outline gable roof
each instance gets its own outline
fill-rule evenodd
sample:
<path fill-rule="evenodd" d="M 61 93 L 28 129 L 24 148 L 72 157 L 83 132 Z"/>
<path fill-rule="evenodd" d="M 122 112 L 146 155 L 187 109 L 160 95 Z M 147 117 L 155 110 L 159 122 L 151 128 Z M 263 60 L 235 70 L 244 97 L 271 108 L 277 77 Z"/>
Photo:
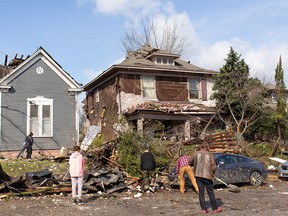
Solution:
<path fill-rule="evenodd" d="M 52 70 L 58 74 L 60 78 L 61 78 L 67 83 L 69 87 L 68 91 L 73 91 L 78 92 L 82 91 L 81 84 L 80 84 L 65 71 L 62 68 L 51 56 L 48 52 L 47 52 L 41 47 L 39 47 L 32 55 L 15 68 L 9 73 L 5 75 L 1 80 L 0 78 L 0 88 L 9 88 L 9 83 L 17 77 L 33 64 L 40 59 L 44 61 Z"/>
<path fill-rule="evenodd" d="M 218 73 L 217 71 L 209 70 L 201 68 L 188 62 L 184 61 L 180 59 L 180 55 L 171 53 L 152 47 L 148 45 L 144 45 L 138 50 L 133 52 L 129 52 L 125 60 L 119 64 L 112 65 L 112 66 L 103 72 L 94 79 L 82 87 L 85 91 L 90 90 L 94 88 L 105 80 L 114 76 L 117 75 L 117 71 L 122 71 L 131 72 L 147 70 L 162 73 L 165 71 L 166 74 L 171 73 L 182 73 L 187 75 L 196 74 L 206 74 L 213 75 Z M 152 59 L 152 57 L 156 57 L 158 56 L 172 58 L 174 61 L 174 65 L 155 64 Z"/>

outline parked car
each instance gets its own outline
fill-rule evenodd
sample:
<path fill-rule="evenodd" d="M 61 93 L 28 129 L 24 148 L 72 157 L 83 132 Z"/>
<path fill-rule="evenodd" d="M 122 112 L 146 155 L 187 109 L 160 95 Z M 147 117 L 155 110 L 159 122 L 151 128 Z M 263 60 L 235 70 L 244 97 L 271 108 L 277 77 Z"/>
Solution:
<path fill-rule="evenodd" d="M 286 179 L 288 179 L 288 161 L 285 162 L 279 165 L 278 170 L 278 177 Z"/>
<path fill-rule="evenodd" d="M 263 181 L 267 176 L 267 170 L 265 166 L 262 162 L 243 156 L 235 154 L 221 153 L 213 153 L 216 161 L 217 167 L 216 171 L 215 176 L 225 182 L 234 184 L 237 183 L 249 183 L 254 186 L 260 186 L 263 182 Z M 192 186 L 191 182 L 188 176 L 186 174 L 185 179 L 185 185 Z M 172 175 L 168 176 L 171 181 L 175 175 L 175 167 L 172 171 Z M 223 184 L 215 179 L 214 185 L 218 185 Z M 287 178 L 288 176 L 288 163 L 287 165 Z"/>
<path fill-rule="evenodd" d="M 256 186 L 260 186 L 265 178 L 267 177 L 267 170 L 265 166 L 262 162 L 243 156 L 234 154 L 222 153 L 213 153 L 215 157 L 217 166 L 217 170 L 216 171 L 215 176 L 227 183 L 246 183 L 250 182 L 251 185 Z M 221 184 L 219 181 L 215 180 L 215 184 Z"/>

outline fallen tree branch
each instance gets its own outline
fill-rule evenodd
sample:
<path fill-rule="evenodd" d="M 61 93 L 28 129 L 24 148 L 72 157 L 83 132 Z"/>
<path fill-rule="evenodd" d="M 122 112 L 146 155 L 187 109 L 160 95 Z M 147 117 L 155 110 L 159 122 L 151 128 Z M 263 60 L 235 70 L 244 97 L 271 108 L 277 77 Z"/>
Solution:
<path fill-rule="evenodd" d="M 122 166 L 113 161 L 109 159 L 104 156 L 101 156 L 100 159 L 103 158 L 108 161 L 121 168 L 124 168 Z"/>

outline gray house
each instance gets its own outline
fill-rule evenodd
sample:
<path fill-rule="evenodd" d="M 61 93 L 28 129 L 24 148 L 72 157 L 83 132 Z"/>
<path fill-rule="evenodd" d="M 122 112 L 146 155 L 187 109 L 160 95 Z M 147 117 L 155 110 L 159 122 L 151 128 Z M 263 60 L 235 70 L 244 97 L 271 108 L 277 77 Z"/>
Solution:
<path fill-rule="evenodd" d="M 62 68 L 41 46 L 35 53 L 25 59 L 16 59 L 16 57 L 6 66 L 7 58 L 2 66 L 2 70 L 6 69 L 10 72 L 0 79 L 0 151 L 3 152 L 18 150 L 26 135 L 32 131 L 34 135 L 34 150 L 58 150 L 62 147 L 71 147 L 78 142 L 79 130 L 79 115 L 77 103 L 78 99 L 78 95 L 81 91 L 81 85 L 78 83 L 66 72 Z"/>

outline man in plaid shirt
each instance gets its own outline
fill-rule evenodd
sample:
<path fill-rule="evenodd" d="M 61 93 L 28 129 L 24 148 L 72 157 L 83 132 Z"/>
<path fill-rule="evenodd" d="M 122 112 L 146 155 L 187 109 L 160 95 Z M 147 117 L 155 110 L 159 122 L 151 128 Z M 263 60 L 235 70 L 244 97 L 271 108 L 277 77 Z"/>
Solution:
<path fill-rule="evenodd" d="M 178 159 L 176 165 L 176 175 L 178 175 L 179 173 L 180 191 L 182 193 L 184 193 L 185 180 L 184 175 L 185 177 L 185 173 L 187 173 L 192 183 L 192 184 L 198 194 L 198 186 L 196 182 L 192 168 L 188 163 L 190 156 L 181 154 L 181 155 Z"/>

